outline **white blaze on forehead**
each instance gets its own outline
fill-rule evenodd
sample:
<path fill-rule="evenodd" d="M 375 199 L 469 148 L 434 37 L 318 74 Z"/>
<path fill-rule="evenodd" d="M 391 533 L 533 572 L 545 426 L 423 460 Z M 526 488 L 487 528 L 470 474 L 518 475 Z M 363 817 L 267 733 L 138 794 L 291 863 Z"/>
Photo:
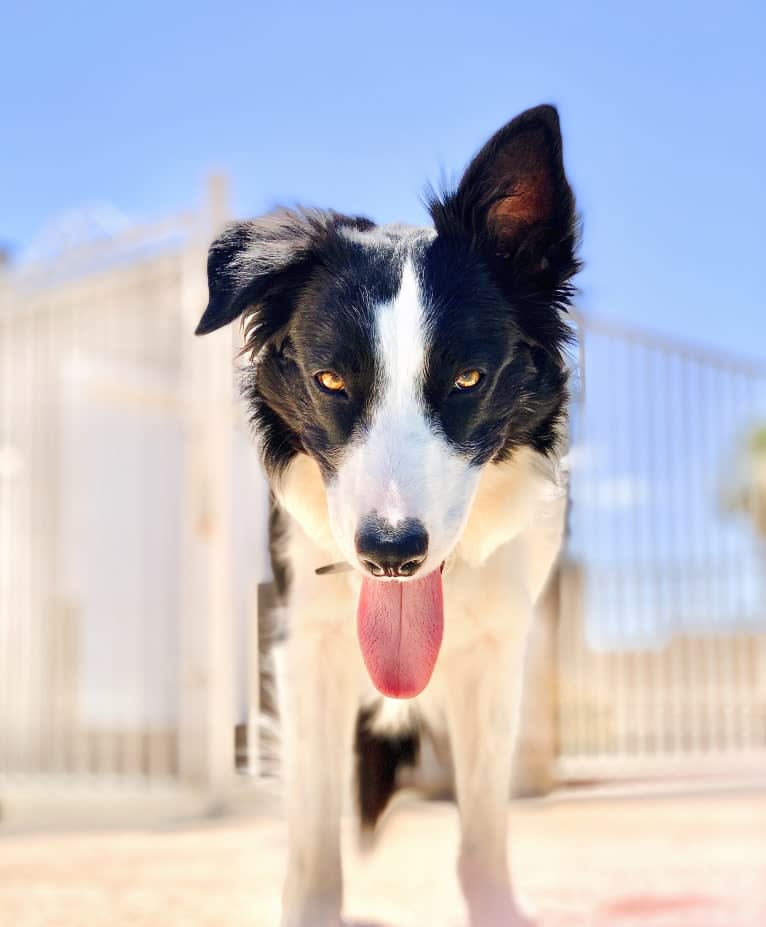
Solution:
<path fill-rule="evenodd" d="M 403 267 L 399 291 L 392 301 L 379 306 L 376 315 L 376 349 L 378 364 L 377 382 L 379 395 L 365 449 L 366 467 L 374 484 L 370 486 L 372 506 L 380 516 L 394 524 L 414 515 L 412 496 L 418 482 L 412 470 L 412 455 L 425 452 L 425 446 L 433 437 L 426 421 L 422 397 L 427 335 L 419 282 L 411 261 L 407 260 Z"/>
<path fill-rule="evenodd" d="M 381 410 L 383 414 L 403 411 L 410 406 L 421 407 L 420 396 L 424 372 L 427 331 L 419 283 L 411 261 L 407 260 L 404 264 L 399 291 L 393 301 L 380 306 L 377 313 L 377 343 L 381 368 L 380 378 L 383 391 Z"/>
<path fill-rule="evenodd" d="M 429 554 L 423 572 L 437 568 L 457 541 L 475 489 L 478 472 L 431 426 L 423 394 L 429 335 L 427 311 L 417 273 L 410 259 L 404 263 L 398 294 L 390 301 L 375 308 L 376 393 L 367 427 L 352 444 L 327 492 L 332 530 L 348 561 L 356 562 L 354 539 L 361 522 L 372 513 L 394 525 L 406 519 L 419 519 L 429 534 Z"/>
<path fill-rule="evenodd" d="M 421 300 L 421 290 L 413 263 L 408 258 L 403 265 L 398 291 L 392 300 L 376 305 L 374 339 L 376 374 L 375 395 L 367 427 L 350 449 L 338 472 L 337 495 L 331 493 L 331 509 L 336 501 L 338 510 L 342 509 L 347 532 L 355 532 L 360 519 L 374 512 L 394 525 L 408 518 L 420 517 L 427 493 L 429 446 L 439 440 L 429 425 L 422 397 L 427 338 L 425 314 Z"/>

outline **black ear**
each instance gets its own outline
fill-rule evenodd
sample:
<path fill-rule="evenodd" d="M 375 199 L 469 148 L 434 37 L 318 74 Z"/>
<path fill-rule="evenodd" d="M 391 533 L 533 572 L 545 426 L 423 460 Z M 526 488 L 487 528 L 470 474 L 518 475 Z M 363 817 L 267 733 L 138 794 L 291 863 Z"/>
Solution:
<path fill-rule="evenodd" d="M 524 112 L 498 131 L 484 146 L 469 165 L 456 191 L 440 201 L 435 199 L 430 204 L 437 231 L 441 234 L 455 234 L 456 226 L 492 255 L 512 264 L 515 274 L 534 279 L 535 286 L 559 285 L 575 272 L 576 219 L 574 198 L 565 175 L 562 156 L 562 143 L 558 114 L 553 106 L 543 105 Z"/>
<path fill-rule="evenodd" d="M 203 335 L 216 330 L 239 317 L 246 309 L 259 305 L 269 291 L 296 279 L 296 275 L 308 271 L 317 237 L 328 222 L 324 214 L 281 210 L 256 220 L 237 223 L 226 229 L 211 245 L 207 263 L 209 302 L 194 334 Z M 257 327 L 276 328 L 283 320 L 276 318 L 256 320 Z M 274 308 L 278 316 L 281 308 L 286 313 L 285 301 L 277 300 Z"/>

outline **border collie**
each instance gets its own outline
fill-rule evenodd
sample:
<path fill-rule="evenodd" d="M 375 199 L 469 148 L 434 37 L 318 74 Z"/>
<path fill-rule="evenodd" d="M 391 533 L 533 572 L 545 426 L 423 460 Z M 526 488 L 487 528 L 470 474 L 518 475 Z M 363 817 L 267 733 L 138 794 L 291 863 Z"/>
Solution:
<path fill-rule="evenodd" d="M 393 781 L 392 764 L 411 744 L 406 735 L 424 725 L 449 737 L 461 829 L 458 875 L 473 926 L 496 927 L 529 923 L 514 896 L 507 863 L 507 816 L 513 743 L 527 636 L 533 610 L 560 547 L 567 498 L 561 464 L 566 429 L 567 377 L 565 350 L 571 329 L 564 320 L 578 266 L 575 202 L 564 172 L 558 114 L 550 105 L 528 110 L 500 129 L 472 160 L 456 189 L 427 197 L 433 227 L 376 224 L 368 219 L 319 210 L 283 210 L 229 227 L 209 248 L 209 302 L 196 334 L 209 333 L 242 316 L 248 362 L 243 386 L 278 511 L 279 573 L 289 581 L 282 703 L 289 852 L 283 899 L 283 927 L 337 927 L 341 924 L 342 880 L 339 827 L 345 787 L 351 779 L 355 743 L 392 741 L 394 753 L 377 752 L 381 765 L 359 764 L 358 775 Z M 381 810 L 379 800 L 361 810 L 373 818 Z"/>

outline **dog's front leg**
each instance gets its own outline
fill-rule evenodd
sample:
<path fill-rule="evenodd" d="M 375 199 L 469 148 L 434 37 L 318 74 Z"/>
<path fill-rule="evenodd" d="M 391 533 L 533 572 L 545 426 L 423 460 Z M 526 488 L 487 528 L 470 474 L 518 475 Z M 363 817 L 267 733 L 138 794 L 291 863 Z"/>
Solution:
<path fill-rule="evenodd" d="M 529 927 L 532 923 L 522 912 L 513 894 L 507 859 L 507 826 L 514 730 L 520 697 L 524 640 L 528 621 L 525 614 L 521 620 L 509 616 L 506 621 L 519 621 L 512 633 L 489 633 L 450 666 L 446 697 L 447 718 L 454 765 L 455 781 L 461 828 L 458 874 L 469 911 L 471 927 Z"/>
<path fill-rule="evenodd" d="M 283 927 L 338 927 L 341 923 L 342 893 L 342 874 L 340 848 L 340 816 L 350 765 L 354 722 L 358 703 L 358 657 L 354 649 L 354 641 L 336 626 L 325 629 L 303 624 L 288 642 L 284 667 L 285 796 L 288 828 L 288 867 L 283 896 Z"/>

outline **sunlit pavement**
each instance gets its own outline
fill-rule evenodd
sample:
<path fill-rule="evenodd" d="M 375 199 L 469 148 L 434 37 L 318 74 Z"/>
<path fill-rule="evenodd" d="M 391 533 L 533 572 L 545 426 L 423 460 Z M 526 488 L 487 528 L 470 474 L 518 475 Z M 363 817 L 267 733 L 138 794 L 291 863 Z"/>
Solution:
<path fill-rule="evenodd" d="M 764 927 L 766 923 L 766 794 L 751 793 L 726 796 L 610 799 L 518 804 L 511 809 L 511 849 L 518 890 L 534 905 L 543 927 Z M 136 927 L 141 924 L 156 927 L 247 927 L 278 924 L 280 883 L 285 851 L 284 829 L 276 811 L 156 829 L 100 833 L 0 835 L 0 924 L 16 927 Z M 347 917 L 385 927 L 457 927 L 466 923 L 453 872 L 457 836 L 455 810 L 450 804 L 406 801 L 388 818 L 376 850 L 367 855 L 356 852 L 350 826 L 347 830 Z"/>

